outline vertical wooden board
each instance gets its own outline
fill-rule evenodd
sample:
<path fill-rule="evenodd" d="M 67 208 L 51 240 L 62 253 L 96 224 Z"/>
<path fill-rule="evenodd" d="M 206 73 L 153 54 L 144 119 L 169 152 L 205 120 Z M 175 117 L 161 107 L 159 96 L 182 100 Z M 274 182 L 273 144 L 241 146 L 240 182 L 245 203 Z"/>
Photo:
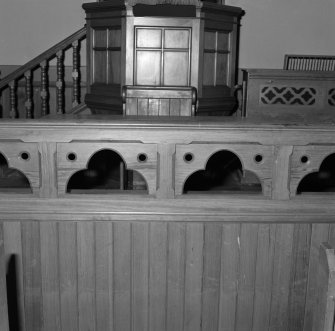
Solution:
<path fill-rule="evenodd" d="M 113 278 L 114 282 L 114 331 L 126 331 L 131 329 L 131 320 L 132 316 L 131 305 L 131 262 L 131 223 L 127 222 L 114 222 L 113 240 L 114 244 L 113 250 L 114 254 Z"/>
<path fill-rule="evenodd" d="M 335 224 L 330 224 L 329 226 L 328 243 L 331 245 L 329 246 L 335 247 Z"/>
<path fill-rule="evenodd" d="M 95 253 L 96 265 L 96 308 L 97 330 L 113 330 L 113 223 L 109 222 L 97 222 L 95 225 L 95 237 L 96 249 Z"/>
<path fill-rule="evenodd" d="M 8 309 L 7 302 L 7 297 L 6 276 L 5 256 L 4 243 L 4 235 L 3 222 L 0 222 L 0 330 L 5 331 L 9 331 Z"/>
<path fill-rule="evenodd" d="M 3 229 L 4 227 L 4 247 L 6 256 L 7 270 L 8 274 L 10 278 L 10 282 L 7 285 L 9 288 L 10 293 L 14 292 L 16 294 L 12 297 L 11 295 L 8 301 L 8 305 L 10 310 L 16 310 L 16 316 L 15 321 L 9 321 L 14 324 L 15 324 L 14 328 L 15 330 L 15 326 L 18 330 L 25 330 L 25 320 L 24 301 L 23 278 L 22 250 L 21 231 L 21 222 L 4 222 Z M 16 308 L 12 308 L 13 305 Z"/>
<path fill-rule="evenodd" d="M 57 197 L 57 184 L 56 153 L 56 143 L 44 142 L 39 143 L 40 162 L 41 166 L 40 171 L 41 180 L 40 187 L 41 185 L 40 194 L 41 197 Z"/>
<path fill-rule="evenodd" d="M 168 223 L 168 239 L 169 237 L 168 246 L 167 273 L 167 331 L 183 330 L 185 287 L 185 224 L 181 223 Z"/>
<path fill-rule="evenodd" d="M 204 236 L 205 240 L 204 245 L 203 277 L 202 318 L 202 329 L 207 331 L 218 330 L 220 286 L 220 272 L 222 232 L 222 227 L 220 224 L 210 223 L 205 225 L 205 232 Z"/>
<path fill-rule="evenodd" d="M 77 222 L 60 222 L 58 227 L 59 239 L 59 271 L 60 291 L 61 313 L 61 321 L 62 331 L 78 331 L 79 325 L 78 314 L 79 316 L 78 305 L 78 272 L 77 227 Z"/>
<path fill-rule="evenodd" d="M 149 103 L 147 98 L 139 98 L 138 101 L 138 105 L 137 114 L 140 116 L 144 116 L 149 115 L 148 110 Z"/>
<path fill-rule="evenodd" d="M 170 111 L 169 109 L 170 116 L 180 116 L 180 110 L 181 106 L 180 99 L 170 99 Z"/>
<path fill-rule="evenodd" d="M 161 330 L 162 331 L 166 330 L 166 271 L 167 249 L 167 223 L 162 223 L 154 222 L 150 223 L 149 236 L 149 289 L 149 331 Z"/>
<path fill-rule="evenodd" d="M 274 262 L 272 285 L 271 310 L 270 315 L 270 322 L 269 331 L 276 330 L 288 330 L 288 308 L 289 300 L 290 278 L 292 262 L 293 235 L 294 229 L 294 224 L 277 224 L 276 227 L 275 250 L 274 257 Z"/>
<path fill-rule="evenodd" d="M 94 222 L 77 222 L 77 238 L 78 260 L 78 302 L 79 324 L 79 330 L 85 330 L 96 331 L 96 313 L 95 290 L 95 245 Z"/>
<path fill-rule="evenodd" d="M 316 301 L 317 293 L 317 280 L 319 260 L 319 251 L 321 243 L 327 242 L 328 238 L 329 230 L 329 224 L 312 224 L 311 242 L 309 258 L 308 273 L 308 279 L 306 299 L 305 309 L 304 326 L 303 331 L 312 331 L 313 319 L 313 314 L 315 310 Z"/>
<path fill-rule="evenodd" d="M 181 99 L 180 102 L 180 116 L 191 116 L 192 114 L 192 103 L 191 99 Z"/>
<path fill-rule="evenodd" d="M 256 269 L 257 251 L 258 229 L 258 224 L 241 224 L 240 247 L 240 253 L 238 293 L 236 311 L 236 330 L 242 331 L 247 330 L 251 330 L 253 319 L 253 310 L 255 289 Z"/>
<path fill-rule="evenodd" d="M 170 114 L 170 109 L 169 111 L 170 105 L 169 99 L 159 99 L 159 116 L 169 116 Z"/>
<path fill-rule="evenodd" d="M 60 310 L 60 291 L 59 287 L 58 242 L 58 227 L 56 222 L 40 222 L 41 258 L 41 270 L 42 288 L 43 310 L 43 330 L 48 331 L 50 330 L 55 331 L 61 331 Z"/>
<path fill-rule="evenodd" d="M 186 233 L 185 272 L 185 296 L 184 319 L 184 331 L 201 331 L 201 313 L 202 291 L 203 252 L 204 238 L 204 225 L 200 223 L 186 223 Z"/>
<path fill-rule="evenodd" d="M 305 306 L 307 286 L 310 249 L 311 224 L 295 224 L 294 232 L 292 256 L 291 279 L 289 307 L 289 330 L 296 331 L 302 331 L 304 323 Z"/>
<path fill-rule="evenodd" d="M 240 224 L 223 224 L 222 235 L 221 267 L 220 292 L 219 317 L 219 330 L 226 331 L 234 331 L 235 329 L 236 310 L 238 289 L 239 257 L 240 259 Z"/>
<path fill-rule="evenodd" d="M 148 115 L 154 116 L 158 116 L 159 112 L 159 99 L 149 99 L 148 102 Z"/>
<path fill-rule="evenodd" d="M 133 312 L 132 321 L 132 331 L 148 331 L 148 323 L 149 301 L 148 303 L 149 285 L 149 223 L 133 223 L 132 228 L 132 280 L 132 307 Z"/>
<path fill-rule="evenodd" d="M 21 223 L 22 232 L 22 247 L 23 269 L 23 278 L 25 302 L 25 313 L 26 331 L 37 331 L 43 329 L 42 300 L 41 275 L 40 237 L 40 226 L 38 222 L 32 221 L 25 221 Z"/>
<path fill-rule="evenodd" d="M 252 331 L 268 330 L 270 318 L 271 296 L 272 280 L 273 276 L 275 240 L 275 234 L 276 226 L 272 224 L 260 224 L 258 231 L 257 256 L 256 267 L 255 292 L 254 303 L 253 320 Z"/>
<path fill-rule="evenodd" d="M 126 101 L 126 115 L 138 115 L 138 111 L 137 98 L 127 98 Z"/>

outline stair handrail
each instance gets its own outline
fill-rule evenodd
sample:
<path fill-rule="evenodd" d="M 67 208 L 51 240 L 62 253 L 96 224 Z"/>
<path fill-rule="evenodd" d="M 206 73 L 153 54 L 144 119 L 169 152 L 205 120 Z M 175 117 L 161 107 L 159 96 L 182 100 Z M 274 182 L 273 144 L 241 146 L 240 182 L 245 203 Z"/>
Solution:
<path fill-rule="evenodd" d="M 24 75 L 27 71 L 36 69 L 43 61 L 48 61 L 56 57 L 56 54 L 60 51 L 65 50 L 71 47 L 71 46 L 75 41 L 84 39 L 86 36 L 86 26 L 83 27 L 68 37 L 51 47 L 47 50 L 26 63 L 13 72 L 9 74 L 2 79 L 0 79 L 0 90 L 7 86 L 11 82 L 18 79 Z"/>

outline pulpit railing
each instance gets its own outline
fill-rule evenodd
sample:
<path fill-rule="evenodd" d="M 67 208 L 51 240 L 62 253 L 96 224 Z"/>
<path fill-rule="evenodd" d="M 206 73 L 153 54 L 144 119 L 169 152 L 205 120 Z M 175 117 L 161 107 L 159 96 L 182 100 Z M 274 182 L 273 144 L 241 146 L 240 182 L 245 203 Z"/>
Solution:
<path fill-rule="evenodd" d="M 61 114 L 68 111 L 65 107 L 65 89 L 66 85 L 65 78 L 65 54 L 72 49 L 72 73 L 71 71 L 72 81 L 71 85 L 72 91 L 72 95 L 71 110 L 77 110 L 82 107 L 81 98 L 81 86 L 80 57 L 81 43 L 86 37 L 86 26 L 71 35 L 20 67 L 9 75 L 0 80 L 0 102 L 1 117 L 17 118 L 21 117 L 30 118 L 35 118 L 44 116 L 53 113 Z M 55 83 L 56 95 L 51 97 L 49 82 L 50 62 L 56 59 L 55 72 L 56 79 Z M 37 100 L 34 91 L 36 84 L 35 76 L 40 73 L 39 90 L 39 100 Z M 24 101 L 19 100 L 18 93 L 19 88 L 23 91 L 24 97 Z M 8 97 L 8 111 L 3 103 L 5 93 Z M 51 109 L 50 99 L 55 99 L 52 107 L 56 109 Z M 23 110 L 19 110 L 19 106 L 23 106 Z M 36 111 L 38 107 L 39 111 Z"/>

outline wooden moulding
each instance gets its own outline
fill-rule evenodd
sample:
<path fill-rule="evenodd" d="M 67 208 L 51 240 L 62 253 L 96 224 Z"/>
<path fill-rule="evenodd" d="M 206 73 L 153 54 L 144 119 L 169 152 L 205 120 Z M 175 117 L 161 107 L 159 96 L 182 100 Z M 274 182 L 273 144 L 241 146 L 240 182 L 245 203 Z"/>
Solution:
<path fill-rule="evenodd" d="M 0 150 L 9 160 L 9 165 L 19 169 L 29 178 L 34 177 L 32 195 L 0 193 L 0 214 L 5 219 L 31 219 L 46 220 L 50 214 L 54 219 L 65 220 L 73 219 L 122 220 L 210 221 L 283 222 L 333 222 L 335 214 L 332 194 L 304 194 L 296 196 L 295 191 L 300 179 L 310 172 L 316 171 L 326 156 L 335 152 L 335 148 L 332 144 L 335 138 L 335 131 L 329 119 L 312 124 L 277 124 L 269 121 L 261 124 L 245 119 L 194 118 L 134 117 L 59 116 L 40 120 L 1 121 L 0 126 Z M 88 194 L 80 195 L 65 194 L 66 184 L 71 174 L 86 167 L 89 159 L 95 152 L 105 148 L 114 150 L 124 159 L 128 167 L 141 173 L 147 182 L 149 194 L 143 195 L 132 193 L 101 195 Z M 263 193 L 258 195 L 250 194 L 182 194 L 184 181 L 192 172 L 203 169 L 210 156 L 220 150 L 229 150 L 238 156 L 244 169 L 249 170 L 256 174 L 262 183 Z M 24 162 L 16 157 L 22 149 L 30 152 L 30 162 Z M 136 156 L 142 152 L 148 156 L 148 163 L 139 163 Z M 77 154 L 77 162 L 71 162 L 65 158 L 71 151 Z M 183 156 L 189 152 L 195 156 L 194 162 L 186 163 Z M 308 155 L 311 161 L 305 165 L 301 163 L 301 155 Z M 255 154 L 260 154 L 264 158 L 258 164 L 254 161 Z"/>

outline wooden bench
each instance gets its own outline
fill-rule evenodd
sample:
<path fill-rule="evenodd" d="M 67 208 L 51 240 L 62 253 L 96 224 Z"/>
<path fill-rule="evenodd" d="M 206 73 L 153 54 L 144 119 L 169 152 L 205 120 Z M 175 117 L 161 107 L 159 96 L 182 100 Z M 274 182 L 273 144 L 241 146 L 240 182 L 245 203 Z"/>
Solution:
<path fill-rule="evenodd" d="M 196 89 L 193 87 L 166 87 L 144 86 L 124 86 L 122 91 L 123 113 L 124 115 L 165 116 L 194 116 L 196 107 L 197 97 Z"/>

